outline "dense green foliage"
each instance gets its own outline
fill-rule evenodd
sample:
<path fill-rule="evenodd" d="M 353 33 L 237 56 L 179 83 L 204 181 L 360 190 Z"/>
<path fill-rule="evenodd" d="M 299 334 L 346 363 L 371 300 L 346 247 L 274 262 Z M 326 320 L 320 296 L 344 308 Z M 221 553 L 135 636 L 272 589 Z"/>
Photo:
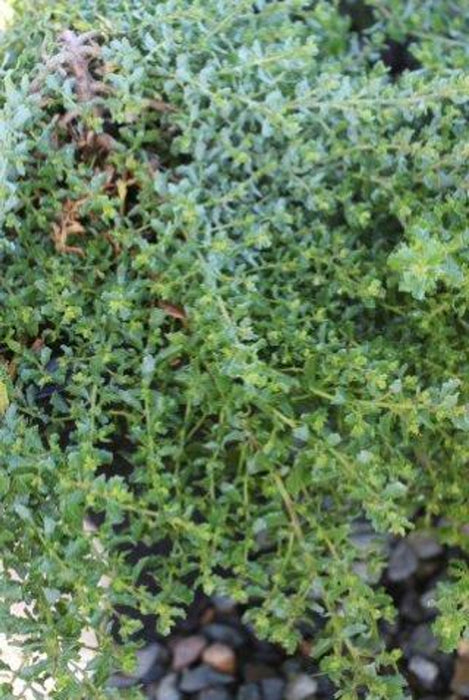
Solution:
<path fill-rule="evenodd" d="M 159 631 L 168 632 L 198 586 L 252 602 L 246 615 L 260 633 L 293 649 L 298 641 L 297 621 L 320 613 L 326 622 L 313 650 L 345 698 L 396 699 L 407 696 L 393 653 L 382 649 L 378 621 L 393 615 L 389 598 L 354 574 L 349 532 L 353 519 L 365 514 L 379 531 L 401 534 L 412 528 L 417 513 L 430 528 L 438 515 L 446 518 L 440 537 L 468 551 L 467 521 L 469 436 L 468 329 L 469 277 L 468 189 L 469 11 L 453 0 L 370 0 L 365 8 L 352 1 L 141 0 L 18 1 L 14 23 L 1 39 L 0 147 L 1 301 L 0 467 L 1 629 L 31 634 L 28 644 L 48 659 L 22 671 L 26 678 L 53 673 L 57 679 L 56 698 L 111 697 L 102 687 L 109 668 L 110 626 L 114 606 L 131 606 L 157 617 Z M 98 50 L 89 64 L 94 77 L 109 88 L 87 101 L 80 99 L 77 75 L 64 64 L 43 59 L 59 55 L 63 28 L 80 33 L 96 29 Z M 451 585 L 442 586 L 439 630 L 446 648 L 453 648 L 467 629 L 468 578 L 462 563 Z M 94 663 L 96 689 L 78 684 L 66 664 L 77 655 L 79 633 L 85 623 L 96 628 L 104 653 Z M 381 58 L 388 40 L 409 41 L 416 69 L 392 74 Z M 165 539 L 172 553 L 150 553 L 135 566 L 125 555 L 125 548 L 139 540 L 150 547 Z M 99 556 L 81 523 L 90 510 L 103 516 L 98 535 L 106 554 Z M 17 600 L 35 601 L 34 618 L 10 618 L 8 606 Z M 141 624 L 120 614 L 122 636 L 131 635 Z M 96 134 L 110 133 L 113 146 L 99 147 Z M 113 578 L 109 590 L 97 585 L 103 573 Z M 68 221 L 70 238 L 56 239 Z M 5 574 L 14 567 L 22 583 Z M 380 568 L 379 552 L 369 565 Z"/>

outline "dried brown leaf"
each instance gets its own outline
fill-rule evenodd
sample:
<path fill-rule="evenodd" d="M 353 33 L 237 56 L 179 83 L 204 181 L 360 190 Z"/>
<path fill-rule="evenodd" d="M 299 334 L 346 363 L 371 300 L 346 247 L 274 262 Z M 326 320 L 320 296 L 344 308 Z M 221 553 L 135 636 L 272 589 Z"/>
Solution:
<path fill-rule="evenodd" d="M 169 112 L 175 113 L 178 109 L 174 106 L 161 100 L 155 99 L 149 99 L 145 101 L 147 106 L 148 107 L 162 113 Z"/>
<path fill-rule="evenodd" d="M 181 307 L 165 301 L 159 301 L 158 306 L 170 316 L 173 318 L 185 321 L 187 319 L 187 315 L 184 309 Z"/>

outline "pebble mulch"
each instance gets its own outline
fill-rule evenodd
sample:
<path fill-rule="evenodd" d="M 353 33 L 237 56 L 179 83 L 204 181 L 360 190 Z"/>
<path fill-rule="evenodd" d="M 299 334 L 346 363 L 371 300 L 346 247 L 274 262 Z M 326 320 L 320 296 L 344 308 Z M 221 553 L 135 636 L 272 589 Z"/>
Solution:
<path fill-rule="evenodd" d="M 153 700 L 332 700 L 336 689 L 306 654 L 289 657 L 276 645 L 257 639 L 251 630 L 241 623 L 241 612 L 229 599 L 216 597 L 197 600 L 196 612 L 191 614 L 178 632 L 164 640 L 150 644 L 138 653 L 138 668 L 133 677 L 115 673 L 109 680 L 109 686 L 120 688 L 140 684 L 146 697 Z M 399 647 L 403 652 L 402 671 L 407 680 L 412 697 L 424 700 L 469 700 L 469 643 L 462 643 L 458 654 L 449 655 L 442 652 L 430 627 L 437 614 L 433 601 L 436 585 L 445 574 L 449 554 L 434 537 L 424 533 L 415 533 L 398 541 L 377 536 L 365 521 L 356 523 L 350 541 L 359 552 L 355 571 L 369 582 L 383 585 L 394 600 L 398 613 L 395 624 L 383 627 L 383 635 L 389 648 Z M 366 565 L 367 552 L 378 545 L 386 555 L 388 564 L 380 580 L 374 580 Z"/>

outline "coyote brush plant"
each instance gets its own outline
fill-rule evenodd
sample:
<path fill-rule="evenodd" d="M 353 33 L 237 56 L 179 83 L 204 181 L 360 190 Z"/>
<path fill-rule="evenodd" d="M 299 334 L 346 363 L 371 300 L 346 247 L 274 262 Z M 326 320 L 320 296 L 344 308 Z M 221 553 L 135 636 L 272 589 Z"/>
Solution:
<path fill-rule="evenodd" d="M 469 12 L 450 0 L 370 0 L 366 2 L 234 0 L 54 0 L 17 0 L 12 24 L 1 37 L 0 146 L 0 361 L 0 457 L 1 631 L 27 635 L 26 648 L 44 656 L 18 672 L 29 682 L 51 675 L 57 680 L 53 698 L 108 698 L 116 692 L 104 687 L 112 664 L 131 669 L 134 644 L 116 656 L 110 628 L 117 625 L 122 640 L 135 640 L 144 620 L 166 634 L 184 613 L 196 589 L 226 594 L 248 605 L 245 617 L 260 635 L 295 650 L 299 620 L 322 619 L 311 651 L 338 686 L 338 697 L 396 700 L 409 696 L 398 670 L 399 652 L 382 648 L 380 621 L 393 618 L 392 602 L 378 586 L 370 587 L 352 570 L 357 554 L 348 537 L 354 518 L 367 516 L 377 531 L 402 535 L 418 524 L 431 528 L 444 517 L 438 536 L 461 552 L 451 580 L 439 588 L 439 632 L 444 649 L 451 650 L 468 631 L 467 523 L 469 438 L 468 305 Z M 88 679 L 78 682 L 70 670 L 84 625 L 95 628 L 101 649 Z M 408 48 L 415 70 L 393 71 L 383 60 L 389 40 Z M 100 555 L 82 525 L 90 513 L 99 524 Z M 9 616 L 10 605 L 23 599 L 34 611 L 22 618 Z M 138 541 L 145 546 L 137 564 L 128 552 Z M 104 574 L 113 581 L 108 589 L 99 586 Z M 369 563 L 378 570 L 383 563 L 378 554 Z"/>

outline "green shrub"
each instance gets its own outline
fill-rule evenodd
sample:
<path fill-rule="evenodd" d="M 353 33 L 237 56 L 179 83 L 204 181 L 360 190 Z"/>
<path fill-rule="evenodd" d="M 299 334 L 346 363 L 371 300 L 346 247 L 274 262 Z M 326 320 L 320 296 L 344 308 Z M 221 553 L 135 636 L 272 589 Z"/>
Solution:
<path fill-rule="evenodd" d="M 250 605 L 245 617 L 265 636 L 293 650 L 298 642 L 297 621 L 319 613 L 327 622 L 312 650 L 345 698 L 396 699 L 407 695 L 396 667 L 397 653 L 383 649 L 379 621 L 392 616 L 391 600 L 354 574 L 349 529 L 355 517 L 366 515 L 377 530 L 401 535 L 413 527 L 417 512 L 428 528 L 442 515 L 441 540 L 469 550 L 462 528 L 467 519 L 469 438 L 468 273 L 468 13 L 449 0 L 342 2 L 242 0 L 79 0 L 75 2 L 17 1 L 15 22 L 2 37 L 0 115 L 1 316 L 0 539 L 3 564 L 1 629 L 30 635 L 27 645 L 48 659 L 22 671 L 25 678 L 57 677 L 56 698 L 111 697 L 103 688 L 111 661 L 110 623 L 117 605 L 124 640 L 141 624 L 123 613 L 129 606 L 156 617 L 164 634 L 183 613 L 196 588 L 224 593 Z M 441 589 L 439 630 L 446 648 L 453 648 L 467 629 L 468 578 L 462 563 L 452 584 Z M 103 652 L 94 663 L 94 682 L 78 684 L 66 664 L 76 657 L 83 625 L 96 628 Z M 388 41 L 409 42 L 416 70 L 391 73 L 382 59 Z M 171 555 L 150 554 L 133 566 L 124 552 L 137 540 L 149 546 L 169 541 Z M 101 513 L 101 556 L 81 526 L 88 512 Z M 34 618 L 10 618 L 8 605 L 19 600 L 34 601 Z M 156 581 L 157 593 L 141 584 L 144 571 Z M 109 590 L 97 585 L 104 574 L 113 578 Z M 6 574 L 13 567 L 22 582 Z"/>

